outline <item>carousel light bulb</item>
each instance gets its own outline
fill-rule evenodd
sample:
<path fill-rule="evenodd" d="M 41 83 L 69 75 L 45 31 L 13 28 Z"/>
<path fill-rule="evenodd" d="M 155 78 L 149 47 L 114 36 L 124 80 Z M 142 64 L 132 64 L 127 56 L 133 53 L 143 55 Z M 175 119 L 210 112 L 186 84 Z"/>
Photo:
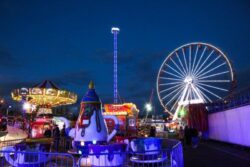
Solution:
<path fill-rule="evenodd" d="M 80 145 L 83 146 L 85 145 L 84 141 L 81 141 Z"/>
<path fill-rule="evenodd" d="M 26 102 L 26 103 L 23 104 L 23 108 L 24 110 L 28 110 L 32 107 L 31 106 L 30 104 Z"/>
<path fill-rule="evenodd" d="M 94 139 L 92 143 L 95 144 L 98 142 L 95 140 Z"/>

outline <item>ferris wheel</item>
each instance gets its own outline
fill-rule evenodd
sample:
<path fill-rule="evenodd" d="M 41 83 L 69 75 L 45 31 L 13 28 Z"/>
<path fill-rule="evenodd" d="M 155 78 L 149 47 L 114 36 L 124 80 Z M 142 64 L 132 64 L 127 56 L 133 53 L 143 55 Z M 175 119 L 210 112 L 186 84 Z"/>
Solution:
<path fill-rule="evenodd" d="M 234 86 L 234 74 L 232 66 L 229 60 L 225 54 L 220 50 L 216 47 L 210 44 L 198 42 L 190 43 L 183 45 L 176 49 L 168 55 L 162 64 L 159 70 L 157 78 L 157 93 L 161 104 L 167 112 L 172 115 L 174 121 L 178 116 L 178 114 L 182 108 L 190 104 L 194 104 L 212 102 L 215 100 L 220 99 L 228 95 Z"/>

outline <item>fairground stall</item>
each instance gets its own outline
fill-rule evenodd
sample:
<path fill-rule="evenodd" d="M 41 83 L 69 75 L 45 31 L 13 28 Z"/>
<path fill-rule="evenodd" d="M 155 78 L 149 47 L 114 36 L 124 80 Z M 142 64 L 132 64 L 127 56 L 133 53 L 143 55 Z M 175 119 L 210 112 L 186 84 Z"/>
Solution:
<path fill-rule="evenodd" d="M 23 114 L 27 113 L 28 112 L 32 112 L 30 108 L 32 108 L 29 106 L 36 106 L 36 109 L 37 113 L 35 119 L 35 121 L 30 123 L 31 129 L 31 137 L 35 138 L 43 136 L 44 131 L 48 128 L 52 130 L 52 119 L 53 117 L 52 112 L 52 108 L 58 106 L 74 104 L 75 103 L 77 99 L 77 95 L 75 93 L 60 89 L 52 82 L 47 80 L 46 80 L 39 84 L 38 84 L 31 88 L 26 88 L 16 89 L 11 93 L 13 100 L 20 102 L 23 104 Z"/>
<path fill-rule="evenodd" d="M 118 118 L 119 122 L 119 132 L 123 135 L 132 135 L 132 134 L 136 135 L 137 127 L 137 116 L 139 111 L 134 103 L 124 103 L 122 104 L 104 104 L 104 115 L 114 115 Z M 110 130 L 114 129 L 114 124 L 113 120 L 109 119 L 107 119 L 106 122 L 109 129 Z"/>

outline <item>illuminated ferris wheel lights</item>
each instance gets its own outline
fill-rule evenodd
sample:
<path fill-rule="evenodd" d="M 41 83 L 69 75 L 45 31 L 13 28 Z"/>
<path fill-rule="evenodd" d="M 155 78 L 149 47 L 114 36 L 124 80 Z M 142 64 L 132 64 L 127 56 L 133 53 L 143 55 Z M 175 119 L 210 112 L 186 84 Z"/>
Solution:
<path fill-rule="evenodd" d="M 175 120 L 177 115 L 178 110 L 185 106 L 189 104 L 193 104 L 211 102 L 214 100 L 219 99 L 227 95 L 226 93 L 230 92 L 234 78 L 233 70 L 229 60 L 224 53 L 217 48 L 209 44 L 203 43 L 191 43 L 182 46 L 176 49 L 171 53 L 167 57 L 162 64 L 158 73 L 157 82 L 157 91 L 158 97 L 161 103 L 165 110 L 166 110 L 173 115 Z"/>

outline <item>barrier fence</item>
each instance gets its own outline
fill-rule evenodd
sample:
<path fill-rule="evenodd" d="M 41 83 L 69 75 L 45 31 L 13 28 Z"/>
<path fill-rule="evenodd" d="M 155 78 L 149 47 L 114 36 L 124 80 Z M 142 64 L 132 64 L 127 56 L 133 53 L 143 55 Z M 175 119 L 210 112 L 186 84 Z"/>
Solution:
<path fill-rule="evenodd" d="M 0 151 L 1 149 L 1 148 L 9 146 L 13 146 L 24 141 L 26 139 L 18 139 L 14 140 L 10 140 L 0 141 Z"/>
<path fill-rule="evenodd" d="M 70 154 L 65 153 L 37 152 L 17 151 L 11 150 L 11 148 L 7 148 L 7 150 L 4 150 L 0 151 L 1 155 L 0 164 L 1 167 L 9 167 L 10 165 L 14 167 L 72 167 L 76 166 L 74 157 Z"/>
<path fill-rule="evenodd" d="M 36 152 L 23 149 L 10 146 L 4 147 L 0 152 L 0 167 L 6 167 L 13 166 L 20 167 L 81 167 L 89 166 L 96 167 L 98 166 L 103 167 L 113 166 L 126 167 L 183 167 L 183 157 L 182 146 L 181 142 L 174 140 L 167 139 L 163 139 L 162 148 L 161 150 L 157 150 L 142 152 L 132 152 L 131 150 L 124 152 L 114 152 L 110 153 L 106 152 L 97 154 L 94 154 L 91 152 L 81 155 L 65 153 L 57 152 L 41 152 L 43 151 Z"/>
<path fill-rule="evenodd" d="M 250 104 L 250 86 L 249 88 L 241 90 L 241 91 L 231 94 L 229 97 L 216 101 L 215 102 L 206 104 L 207 109 L 209 113 L 211 113 L 218 112 L 243 106 L 248 105 Z"/>

